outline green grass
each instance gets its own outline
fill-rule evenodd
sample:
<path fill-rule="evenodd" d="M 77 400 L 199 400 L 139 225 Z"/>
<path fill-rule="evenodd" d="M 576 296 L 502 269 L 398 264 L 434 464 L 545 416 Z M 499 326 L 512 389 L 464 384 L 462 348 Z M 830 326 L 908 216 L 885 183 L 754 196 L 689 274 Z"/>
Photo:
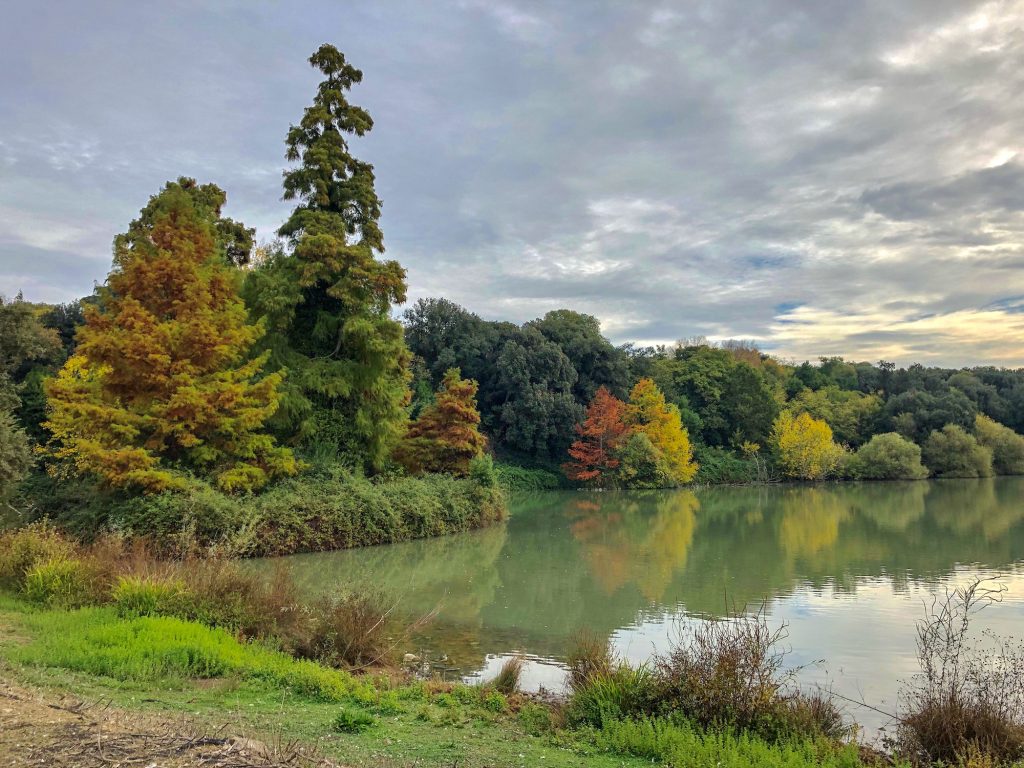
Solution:
<path fill-rule="evenodd" d="M 862 764 L 855 746 L 838 747 L 825 741 L 798 740 L 772 744 L 749 735 L 725 732 L 701 733 L 685 723 L 674 723 L 663 719 L 607 720 L 601 729 L 593 732 L 596 746 L 617 754 L 630 755 L 652 761 L 690 768 L 746 768 L 753 765 L 762 768 L 804 768 L 809 765 L 825 768 L 856 768 Z"/>
<path fill-rule="evenodd" d="M 227 632 L 169 617 L 120 617 L 112 606 L 71 611 L 39 609 L 0 591 L 0 676 L 90 700 L 109 699 L 115 707 L 189 714 L 214 728 L 223 723 L 252 737 L 280 738 L 313 744 L 347 766 L 452 766 L 483 768 L 487 766 L 551 766 L 555 768 L 641 766 L 645 761 L 600 754 L 588 756 L 588 746 L 555 742 L 550 736 L 531 736 L 502 696 L 490 690 L 460 685 L 441 692 L 422 682 L 390 689 L 384 679 L 361 678 L 294 659 L 256 644 L 240 643 Z"/>
<path fill-rule="evenodd" d="M 298 660 L 259 645 L 240 642 L 226 631 L 171 617 L 144 616 L 122 619 L 112 607 L 94 607 L 70 611 L 43 611 L 26 615 L 22 624 L 34 638 L 29 644 L 11 649 L 9 659 L 26 665 L 58 667 L 124 682 L 158 682 L 194 678 L 236 677 L 263 681 L 315 699 L 340 702 L 368 686 L 343 672 L 323 667 L 310 661 Z"/>
<path fill-rule="evenodd" d="M 705 736 L 680 723 L 606 719 L 601 730 L 555 731 L 549 709 L 538 704 L 510 700 L 493 689 L 462 685 L 441 686 L 420 682 L 392 687 L 385 678 L 360 677 L 292 658 L 260 644 L 240 642 L 226 631 L 171 617 L 121 616 L 114 606 L 67 611 L 35 607 L 0 591 L 0 675 L 90 700 L 107 699 L 120 708 L 188 714 L 213 728 L 227 722 L 232 731 L 256 738 L 276 738 L 313 745 L 347 766 L 493 766 L 549 766 L 553 768 L 628 768 L 654 764 L 724 768 L 753 765 L 769 768 L 854 768 L 860 765 L 855 750 L 811 741 L 771 745 L 751 737 L 720 733 Z"/>

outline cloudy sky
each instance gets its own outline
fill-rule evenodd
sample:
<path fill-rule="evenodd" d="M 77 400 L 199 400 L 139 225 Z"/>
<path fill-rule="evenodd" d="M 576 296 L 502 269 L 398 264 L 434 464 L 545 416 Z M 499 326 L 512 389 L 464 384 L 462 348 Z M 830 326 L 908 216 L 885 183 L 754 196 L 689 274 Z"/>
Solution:
<path fill-rule="evenodd" d="M 365 75 L 351 99 L 372 113 L 376 129 L 352 149 L 376 166 L 388 254 L 408 267 L 411 299 L 442 294 L 487 317 L 524 321 L 565 306 L 597 315 L 613 341 L 669 342 L 683 336 L 753 338 L 785 358 L 827 355 L 926 363 L 1024 366 L 1024 2 L 949 0 L 722 0 L 676 3 L 460 1 L 434 2 L 108 2 L 8 2 L 0 32 L 0 292 L 48 302 L 87 295 L 109 269 L 111 239 L 166 180 L 183 174 L 219 184 L 229 192 L 228 212 L 270 238 L 289 210 L 280 198 L 285 133 L 311 99 L 318 79 L 305 60 L 322 41 L 334 42 Z"/>

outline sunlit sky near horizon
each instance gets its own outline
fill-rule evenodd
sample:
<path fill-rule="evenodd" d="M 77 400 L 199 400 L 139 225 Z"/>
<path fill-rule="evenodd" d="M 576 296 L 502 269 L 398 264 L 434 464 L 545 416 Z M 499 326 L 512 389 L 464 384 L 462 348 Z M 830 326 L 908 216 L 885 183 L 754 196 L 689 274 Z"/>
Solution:
<path fill-rule="evenodd" d="M 321 42 L 335 43 L 365 75 L 350 99 L 371 111 L 376 128 L 351 149 L 376 167 L 387 253 L 408 268 L 411 299 L 444 295 L 486 318 L 525 321 L 562 306 L 597 315 L 613 342 L 667 343 L 686 336 L 753 339 L 785 359 L 829 356 L 928 364 L 1024 365 L 1024 1 L 904 0 L 630 3 L 461 0 L 441 2 L 107 2 L 6 2 L 0 27 L 0 293 L 41 301 L 66 301 L 89 293 L 110 267 L 110 242 L 166 180 L 183 175 L 217 183 L 229 193 L 228 213 L 270 239 L 291 206 L 280 199 L 285 133 L 312 98 L 319 77 L 305 61 Z"/>

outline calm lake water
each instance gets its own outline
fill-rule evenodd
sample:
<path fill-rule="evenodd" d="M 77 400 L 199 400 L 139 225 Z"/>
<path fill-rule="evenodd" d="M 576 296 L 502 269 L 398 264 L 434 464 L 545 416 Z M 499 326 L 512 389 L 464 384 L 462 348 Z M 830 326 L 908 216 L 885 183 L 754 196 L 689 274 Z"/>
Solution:
<path fill-rule="evenodd" d="M 562 661 L 573 634 L 584 627 L 609 638 L 620 655 L 638 663 L 665 649 L 682 622 L 726 615 L 730 610 L 753 611 L 765 600 L 771 623 L 787 623 L 790 666 L 809 665 L 800 674 L 805 683 L 827 683 L 838 693 L 891 711 L 901 683 L 915 672 L 915 624 L 930 596 L 976 577 L 993 577 L 1007 588 L 1002 601 L 983 610 L 976 624 L 1002 634 L 1024 636 L 1024 477 L 981 480 L 759 487 L 655 492 L 551 492 L 516 498 L 506 524 L 470 534 L 373 548 L 287 557 L 301 586 L 311 592 L 327 592 L 355 584 L 374 584 L 401 598 L 400 610 L 412 615 L 439 607 L 435 621 L 403 649 L 437 659 L 444 655 L 450 672 L 473 678 L 492 676 L 511 653 L 528 657 L 524 685 L 559 690 L 563 683 Z M 848 712 L 872 734 L 885 724 L 885 716 L 851 705 Z"/>

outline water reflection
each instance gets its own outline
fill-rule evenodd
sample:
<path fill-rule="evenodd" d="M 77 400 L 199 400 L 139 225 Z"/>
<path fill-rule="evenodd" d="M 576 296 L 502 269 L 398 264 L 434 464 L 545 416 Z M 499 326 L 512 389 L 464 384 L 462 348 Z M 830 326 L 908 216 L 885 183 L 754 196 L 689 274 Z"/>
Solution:
<path fill-rule="evenodd" d="M 583 626 L 610 637 L 624 653 L 638 661 L 664 647 L 673 621 L 696 616 L 721 616 L 732 607 L 747 610 L 767 598 L 772 616 L 790 623 L 794 663 L 828 658 L 830 675 L 850 678 L 839 684 L 886 699 L 894 695 L 894 678 L 912 671 L 914 622 L 928 593 L 955 581 L 999 572 L 1011 588 L 1006 600 L 983 618 L 995 628 L 1024 634 L 1024 513 L 1022 477 L 978 480 L 856 484 L 808 487 L 749 487 L 667 492 L 546 493 L 517 500 L 508 524 L 472 534 L 354 551 L 292 557 L 299 582 L 310 591 L 326 591 L 346 584 L 370 582 L 402 596 L 402 606 L 412 614 L 441 605 L 440 617 L 417 643 L 444 652 L 468 674 L 495 667 L 499 657 L 517 650 L 550 662 L 563 658 L 570 637 Z M 527 675 L 550 681 L 558 676 L 534 669 Z"/>

